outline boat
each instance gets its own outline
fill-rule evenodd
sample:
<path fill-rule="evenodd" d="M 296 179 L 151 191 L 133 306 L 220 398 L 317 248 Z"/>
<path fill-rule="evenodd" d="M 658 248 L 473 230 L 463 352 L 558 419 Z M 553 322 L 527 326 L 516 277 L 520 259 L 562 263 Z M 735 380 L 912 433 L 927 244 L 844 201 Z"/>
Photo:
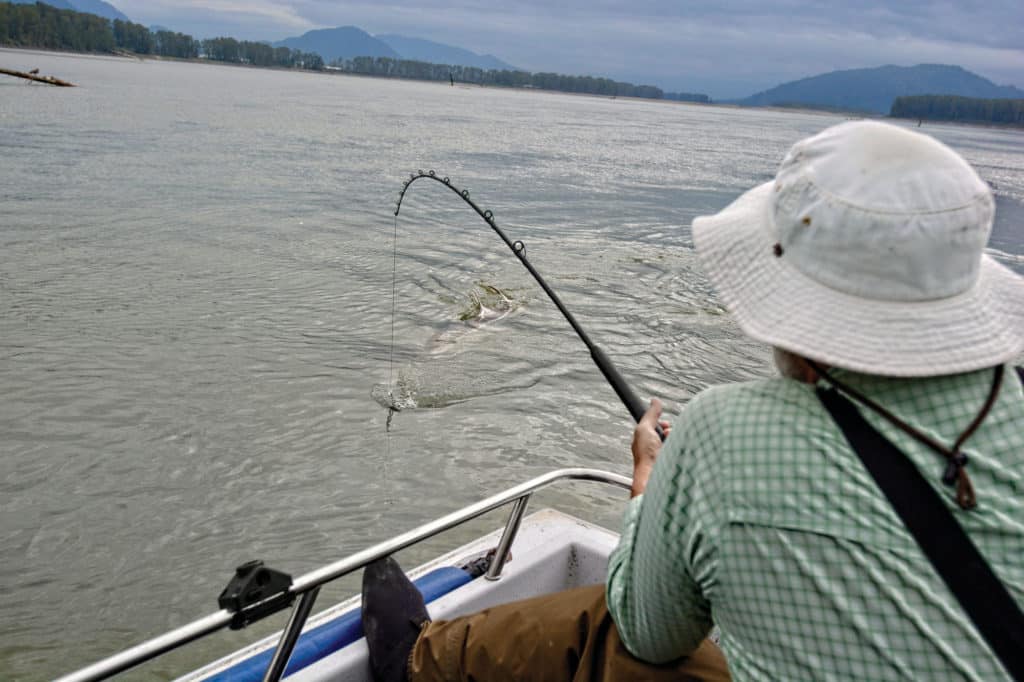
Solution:
<path fill-rule="evenodd" d="M 255 560 L 239 567 L 218 599 L 221 610 L 59 678 L 58 682 L 80 682 L 107 679 L 225 628 L 239 629 L 289 608 L 291 612 L 285 629 L 179 677 L 180 682 L 236 682 L 288 680 L 298 682 L 358 682 L 371 679 L 366 644 L 362 635 L 359 594 L 310 617 L 321 587 L 381 559 L 506 505 L 512 505 L 504 528 L 500 528 L 418 566 L 407 573 L 423 594 L 432 619 L 444 619 L 471 613 L 494 605 L 604 581 L 608 558 L 618 541 L 617 533 L 559 510 L 546 508 L 525 516 L 531 494 L 548 486 L 584 481 L 629 490 L 630 478 L 598 469 L 568 468 L 551 471 L 294 579 Z M 610 504 L 621 503 L 621 496 L 611 495 Z"/>

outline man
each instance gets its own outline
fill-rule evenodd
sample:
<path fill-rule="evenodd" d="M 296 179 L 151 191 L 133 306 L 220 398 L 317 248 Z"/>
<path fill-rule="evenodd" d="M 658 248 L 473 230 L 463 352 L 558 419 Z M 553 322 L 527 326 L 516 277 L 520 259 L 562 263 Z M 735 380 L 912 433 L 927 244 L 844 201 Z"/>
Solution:
<path fill-rule="evenodd" d="M 634 481 L 620 542 L 609 562 L 605 601 L 583 590 L 512 604 L 444 623 L 432 623 L 393 561 L 368 567 L 364 583 L 364 619 L 374 672 L 382 679 L 709 679 L 731 674 L 734 679 L 1008 679 L 1008 674 L 850 444 L 846 426 L 836 422 L 821 389 L 829 385 L 854 403 L 868 428 L 895 446 L 937 493 L 1015 603 L 1024 605 L 1024 390 L 1011 364 L 1024 353 L 1024 280 L 983 254 L 995 210 L 990 190 L 961 157 L 931 138 L 884 123 L 854 122 L 833 127 L 792 147 L 774 181 L 750 190 L 719 214 L 694 221 L 694 240 L 705 269 L 744 332 L 774 347 L 783 377 L 709 389 L 695 398 L 678 418 L 663 446 L 654 431 L 662 409 L 656 400 L 633 434 Z M 714 622 L 719 628 L 729 673 L 706 638 Z"/>

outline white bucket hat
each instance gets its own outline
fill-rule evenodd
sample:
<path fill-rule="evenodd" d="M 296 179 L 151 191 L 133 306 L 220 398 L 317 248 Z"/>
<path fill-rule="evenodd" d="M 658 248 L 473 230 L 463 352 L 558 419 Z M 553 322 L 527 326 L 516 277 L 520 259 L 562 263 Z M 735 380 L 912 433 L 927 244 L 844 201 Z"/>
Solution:
<path fill-rule="evenodd" d="M 970 371 L 1014 360 L 1024 349 L 1024 280 L 983 253 L 992 225 L 995 204 L 988 186 L 959 155 L 933 138 L 892 125 L 876 122 L 852 122 L 835 126 L 795 144 L 781 165 L 775 180 L 750 190 L 718 214 L 695 219 L 692 234 L 705 270 L 742 329 L 751 337 L 832 366 L 887 376 L 932 376 Z"/>

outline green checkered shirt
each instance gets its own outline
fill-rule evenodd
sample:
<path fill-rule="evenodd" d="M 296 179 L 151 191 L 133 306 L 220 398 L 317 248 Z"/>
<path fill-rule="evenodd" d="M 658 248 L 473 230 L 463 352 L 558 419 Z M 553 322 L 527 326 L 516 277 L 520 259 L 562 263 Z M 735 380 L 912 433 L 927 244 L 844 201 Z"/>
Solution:
<path fill-rule="evenodd" d="M 781 378 L 711 388 L 694 399 L 677 419 L 655 465 L 646 492 L 629 502 L 620 543 L 609 561 L 607 601 L 625 646 L 639 658 L 661 663 L 691 652 L 715 624 L 734 679 L 984 680 L 1009 679 L 818 400 L 812 386 Z M 955 506 L 954 489 L 941 483 L 944 460 L 866 409 L 860 413 L 913 460 L 940 494 L 1018 603 L 1024 604 L 1024 396 L 1018 374 L 1008 367 L 997 403 L 965 447 L 979 507 L 967 513 Z M 991 386 L 992 369 L 972 373 L 923 379 L 894 379 L 837 371 L 836 376 L 924 432 L 950 446 L 982 407 Z"/>

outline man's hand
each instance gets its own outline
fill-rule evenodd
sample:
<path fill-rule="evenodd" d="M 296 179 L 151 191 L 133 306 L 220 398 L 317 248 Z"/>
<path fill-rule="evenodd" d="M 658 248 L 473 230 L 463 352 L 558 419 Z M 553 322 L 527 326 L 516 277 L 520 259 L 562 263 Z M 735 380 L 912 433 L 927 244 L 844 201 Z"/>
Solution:
<path fill-rule="evenodd" d="M 659 425 L 667 438 L 670 430 L 670 424 L 666 421 L 660 421 L 662 410 L 662 403 L 656 398 L 651 400 L 651 405 L 635 428 L 632 445 L 632 451 L 634 463 L 633 480 L 630 496 L 635 497 L 643 493 L 657 457 L 661 449 L 662 441 L 655 429 Z"/>

